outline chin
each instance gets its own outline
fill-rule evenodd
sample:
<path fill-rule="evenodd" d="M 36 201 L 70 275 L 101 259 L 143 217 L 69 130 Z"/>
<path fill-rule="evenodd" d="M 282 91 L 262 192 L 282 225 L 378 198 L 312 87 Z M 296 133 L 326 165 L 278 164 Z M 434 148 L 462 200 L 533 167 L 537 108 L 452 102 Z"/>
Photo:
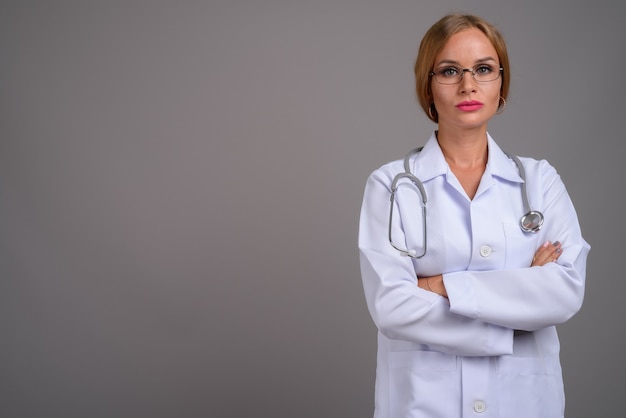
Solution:
<path fill-rule="evenodd" d="M 476 129 L 486 127 L 489 120 L 482 117 L 480 118 L 463 118 L 454 123 L 458 128 L 467 129 Z"/>

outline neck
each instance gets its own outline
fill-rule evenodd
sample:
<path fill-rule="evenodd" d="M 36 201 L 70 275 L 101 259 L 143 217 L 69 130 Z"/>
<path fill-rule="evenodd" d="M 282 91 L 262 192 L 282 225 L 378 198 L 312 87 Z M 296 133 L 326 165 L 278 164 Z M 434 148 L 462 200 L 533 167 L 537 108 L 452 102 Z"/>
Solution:
<path fill-rule="evenodd" d="M 437 137 L 440 147 L 447 162 L 452 168 L 469 169 L 484 168 L 486 164 L 488 155 L 487 138 L 486 130 L 481 130 L 474 132 L 465 131 L 461 133 L 457 132 L 456 133 L 440 129 L 437 133 Z"/>

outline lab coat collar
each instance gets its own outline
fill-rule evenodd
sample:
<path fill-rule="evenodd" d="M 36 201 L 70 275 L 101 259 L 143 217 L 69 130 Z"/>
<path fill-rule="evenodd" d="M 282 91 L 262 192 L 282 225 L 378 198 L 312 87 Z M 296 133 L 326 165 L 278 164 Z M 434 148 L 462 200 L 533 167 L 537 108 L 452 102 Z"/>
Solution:
<path fill-rule="evenodd" d="M 520 175 L 517 167 L 514 161 L 508 157 L 506 153 L 498 146 L 493 138 L 487 133 L 488 141 L 488 159 L 487 168 L 493 176 L 495 176 L 511 182 L 522 183 L 524 182 Z"/>
<path fill-rule="evenodd" d="M 411 171 L 423 182 L 428 181 L 438 176 L 448 174 L 449 168 L 437 140 L 435 131 L 433 132 L 421 151 L 410 163 Z M 496 143 L 489 133 L 487 133 L 488 145 L 488 160 L 486 169 L 486 173 L 490 174 L 508 181 L 522 183 L 523 181 L 514 162 L 508 157 Z"/>

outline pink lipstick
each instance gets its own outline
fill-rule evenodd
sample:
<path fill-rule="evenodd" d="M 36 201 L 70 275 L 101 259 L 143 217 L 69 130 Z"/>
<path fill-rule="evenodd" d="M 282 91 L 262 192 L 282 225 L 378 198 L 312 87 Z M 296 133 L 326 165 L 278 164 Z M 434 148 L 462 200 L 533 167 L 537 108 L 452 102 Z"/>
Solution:
<path fill-rule="evenodd" d="M 473 111 L 477 110 L 483 107 L 483 103 L 478 101 L 472 100 L 470 101 L 463 101 L 456 105 L 456 107 L 462 111 L 467 111 L 465 112 Z"/>

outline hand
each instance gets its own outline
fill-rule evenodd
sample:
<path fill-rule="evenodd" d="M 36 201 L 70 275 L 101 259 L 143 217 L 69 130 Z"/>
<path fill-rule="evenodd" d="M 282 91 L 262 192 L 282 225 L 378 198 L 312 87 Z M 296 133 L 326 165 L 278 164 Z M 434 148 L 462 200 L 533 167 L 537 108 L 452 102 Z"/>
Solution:
<path fill-rule="evenodd" d="M 555 262 L 560 256 L 562 252 L 561 243 L 558 241 L 552 243 L 548 241 L 539 247 L 534 256 L 531 263 L 531 267 L 538 266 L 542 266 L 550 262 Z"/>
<path fill-rule="evenodd" d="M 539 247 L 534 256 L 530 267 L 538 266 L 542 266 L 550 262 L 555 262 L 560 256 L 562 252 L 562 244 L 558 241 L 552 243 L 548 241 Z M 418 287 L 447 298 L 447 292 L 443 280 L 442 274 L 434 276 L 426 277 L 418 277 L 417 283 Z"/>
<path fill-rule="evenodd" d="M 417 285 L 421 288 L 447 298 L 447 294 L 443 280 L 442 274 L 434 276 L 426 277 L 418 277 Z"/>

